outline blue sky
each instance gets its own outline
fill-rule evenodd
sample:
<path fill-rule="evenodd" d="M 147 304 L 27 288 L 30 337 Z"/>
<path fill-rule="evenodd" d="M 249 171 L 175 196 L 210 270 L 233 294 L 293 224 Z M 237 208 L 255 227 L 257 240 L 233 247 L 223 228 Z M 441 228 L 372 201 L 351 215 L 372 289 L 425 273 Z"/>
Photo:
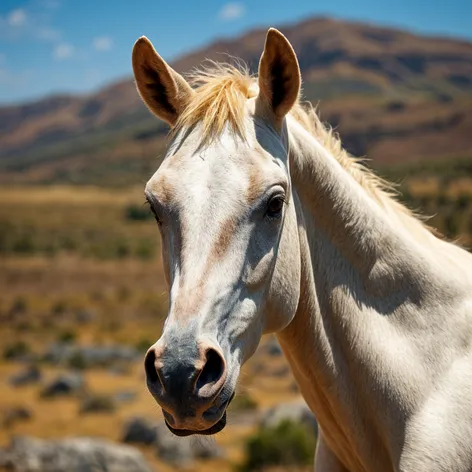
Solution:
<path fill-rule="evenodd" d="M 150 38 L 161 55 L 170 60 L 192 49 L 203 45 L 218 37 L 235 36 L 254 27 L 281 25 L 315 15 L 324 15 L 402 27 L 416 32 L 460 37 L 472 40 L 472 0 L 396 0 L 392 1 L 368 0 L 307 1 L 303 0 L 252 0 L 228 2 L 216 0 L 177 0 L 169 1 L 153 0 L 0 0 L 0 104 L 20 102 L 56 93 L 71 92 L 84 93 L 131 74 L 130 55 L 134 41 L 143 34 Z"/>

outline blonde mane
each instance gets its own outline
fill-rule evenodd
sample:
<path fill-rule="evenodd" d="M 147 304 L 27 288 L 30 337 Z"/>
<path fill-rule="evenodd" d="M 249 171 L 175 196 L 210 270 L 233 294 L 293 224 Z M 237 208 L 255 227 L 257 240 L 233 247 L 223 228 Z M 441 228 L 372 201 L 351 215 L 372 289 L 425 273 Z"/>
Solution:
<path fill-rule="evenodd" d="M 210 67 L 195 71 L 186 77 L 195 90 L 195 95 L 180 116 L 174 129 L 174 133 L 184 128 L 190 128 L 199 123 L 202 131 L 200 145 L 207 145 L 220 135 L 227 125 L 237 135 L 243 139 L 245 134 L 245 101 L 258 95 L 257 78 L 250 75 L 247 66 L 241 63 L 236 66 L 210 61 Z M 292 109 L 290 114 L 328 150 L 351 176 L 383 207 L 387 204 L 398 212 L 415 218 L 415 214 L 395 199 L 396 193 L 392 185 L 378 176 L 371 170 L 362 164 L 361 160 L 352 156 L 344 149 L 338 136 L 330 127 L 323 124 L 311 103 L 299 101 Z"/>

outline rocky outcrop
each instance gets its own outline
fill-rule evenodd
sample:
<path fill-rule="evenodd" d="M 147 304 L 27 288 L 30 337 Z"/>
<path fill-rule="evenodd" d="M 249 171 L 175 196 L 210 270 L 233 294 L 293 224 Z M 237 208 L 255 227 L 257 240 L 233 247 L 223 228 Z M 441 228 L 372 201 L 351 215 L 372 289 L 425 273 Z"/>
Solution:
<path fill-rule="evenodd" d="M 209 441 L 204 438 L 199 438 L 191 437 L 183 438 L 175 436 L 169 431 L 164 422 L 155 423 L 144 418 L 136 417 L 126 423 L 122 436 L 124 442 L 137 444 L 152 445 L 155 447 L 156 455 L 164 461 L 179 467 L 185 467 L 190 465 L 193 460 L 198 459 L 208 459 L 222 456 L 224 451 L 213 441 Z"/>
<path fill-rule="evenodd" d="M 19 372 L 13 375 L 9 380 L 10 384 L 16 387 L 24 386 L 26 385 L 33 384 L 40 381 L 42 376 L 41 375 L 41 371 L 36 365 L 32 365 L 27 367 Z"/>
<path fill-rule="evenodd" d="M 9 448 L 0 451 L 0 468 L 15 472 L 146 472 L 152 472 L 152 470 L 138 450 L 130 446 L 117 444 L 101 439 L 83 437 L 49 441 L 27 437 L 18 437 L 13 439 Z"/>
<path fill-rule="evenodd" d="M 261 419 L 261 426 L 271 428 L 276 426 L 283 421 L 292 421 L 298 423 L 304 424 L 316 435 L 318 430 L 318 426 L 315 417 L 304 401 L 297 401 L 296 402 L 284 403 L 278 405 L 266 411 Z"/>
<path fill-rule="evenodd" d="M 78 373 L 69 373 L 67 374 L 62 374 L 57 377 L 45 385 L 41 392 L 41 396 L 46 397 L 50 397 L 65 396 L 77 394 L 83 392 L 85 385 L 84 380 L 82 375 Z"/>
<path fill-rule="evenodd" d="M 122 441 L 126 443 L 142 444 L 147 445 L 153 444 L 157 439 L 157 428 L 155 424 L 145 418 L 137 417 L 132 418 L 125 424 L 124 429 L 122 436 Z"/>
<path fill-rule="evenodd" d="M 44 361 L 57 365 L 72 365 L 76 363 L 80 363 L 80 368 L 102 366 L 110 366 L 115 364 L 131 362 L 136 360 L 139 356 L 137 350 L 131 347 L 115 345 L 111 346 L 79 346 L 68 343 L 61 343 L 57 344 L 52 344 L 48 349 L 44 356 Z"/>

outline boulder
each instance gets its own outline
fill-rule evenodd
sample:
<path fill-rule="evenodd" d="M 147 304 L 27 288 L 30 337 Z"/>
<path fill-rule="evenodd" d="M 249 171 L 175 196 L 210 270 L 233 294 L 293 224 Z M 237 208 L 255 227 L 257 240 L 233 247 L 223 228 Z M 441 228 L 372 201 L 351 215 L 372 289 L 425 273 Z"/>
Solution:
<path fill-rule="evenodd" d="M 201 459 L 207 459 L 218 458 L 223 457 L 223 450 L 213 440 L 203 437 L 200 437 L 192 439 L 192 448 L 194 452 L 196 458 Z"/>
<path fill-rule="evenodd" d="M 284 353 L 283 352 L 279 344 L 277 339 L 275 337 L 271 337 L 265 346 L 264 345 L 266 351 L 268 355 L 276 357 L 280 356 Z"/>
<path fill-rule="evenodd" d="M 26 421 L 33 417 L 31 410 L 25 407 L 18 406 L 16 407 L 12 407 L 8 409 L 3 412 L 3 416 L 2 423 L 4 427 L 9 427 L 20 421 Z"/>
<path fill-rule="evenodd" d="M 103 439 L 83 437 L 49 441 L 27 437 L 15 437 L 8 448 L 0 451 L 0 468 L 15 472 L 60 472 L 64 471 L 71 472 L 152 472 L 152 470 L 138 450 L 130 446 L 113 443 Z"/>
<path fill-rule="evenodd" d="M 122 438 L 124 442 L 131 443 L 149 445 L 154 445 L 156 451 L 156 455 L 162 460 L 177 467 L 187 467 L 196 459 L 207 459 L 223 456 L 223 450 L 213 441 L 199 437 L 177 437 L 170 432 L 164 422 L 156 423 L 144 418 L 138 417 L 133 417 L 125 425 Z"/>
<path fill-rule="evenodd" d="M 170 432 L 164 422 L 162 422 L 156 426 L 156 439 L 154 443 L 157 456 L 164 461 L 175 466 L 182 467 L 188 467 L 195 458 L 194 452 L 192 448 L 191 437 L 177 437 Z"/>
<path fill-rule="evenodd" d="M 41 372 L 38 366 L 32 365 L 27 367 L 11 377 L 9 380 L 10 384 L 16 387 L 23 386 L 35 383 L 41 381 Z"/>
<path fill-rule="evenodd" d="M 277 426 L 281 422 L 287 420 L 306 425 L 317 436 L 318 426 L 315 417 L 304 401 L 295 401 L 297 402 L 282 403 L 266 411 L 261 418 L 261 426 L 272 428 Z"/>
<path fill-rule="evenodd" d="M 41 396 L 46 397 L 66 396 L 81 393 L 84 389 L 85 386 L 82 374 L 76 373 L 69 373 L 67 374 L 62 374 L 57 377 L 45 385 L 41 392 Z"/>
<path fill-rule="evenodd" d="M 80 309 L 82 310 L 77 310 L 75 313 L 75 319 L 78 324 L 86 324 L 96 320 L 97 319 L 97 315 L 95 311 L 86 309 Z"/>
<path fill-rule="evenodd" d="M 131 418 L 125 425 L 122 438 L 123 442 L 128 443 L 143 444 L 148 445 L 152 444 L 156 441 L 157 437 L 157 428 L 155 424 L 146 419 L 138 417 Z"/>
<path fill-rule="evenodd" d="M 282 378 L 290 374 L 290 370 L 288 366 L 289 365 L 284 365 L 277 367 L 270 370 L 270 372 L 269 372 L 271 376 L 279 378 Z"/>
<path fill-rule="evenodd" d="M 198 437 L 177 437 L 170 432 L 164 422 L 156 426 L 157 437 L 154 443 L 156 448 L 156 454 L 164 461 L 179 467 L 188 467 L 194 459 L 208 459 L 223 456 L 223 450 L 213 441 L 208 441 L 207 438 Z"/>
<path fill-rule="evenodd" d="M 130 390 L 123 390 L 115 393 L 114 398 L 114 400 L 118 403 L 129 403 L 135 400 L 137 396 L 137 392 Z"/>
<path fill-rule="evenodd" d="M 79 411 L 81 414 L 94 413 L 111 413 L 116 410 L 116 406 L 114 398 L 106 395 L 88 394 L 82 398 L 80 402 Z"/>
<path fill-rule="evenodd" d="M 70 365 L 79 361 L 83 365 L 80 367 L 102 367 L 131 362 L 139 358 L 139 354 L 137 350 L 128 346 L 113 345 L 105 346 L 79 346 L 69 343 L 57 343 L 50 345 L 44 356 L 44 360 L 56 365 Z"/>

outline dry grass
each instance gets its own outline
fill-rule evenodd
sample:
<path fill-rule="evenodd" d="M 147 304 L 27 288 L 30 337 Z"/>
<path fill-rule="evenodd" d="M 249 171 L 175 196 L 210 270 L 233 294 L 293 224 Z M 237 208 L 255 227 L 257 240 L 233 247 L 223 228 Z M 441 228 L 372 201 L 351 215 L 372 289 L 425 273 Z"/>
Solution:
<path fill-rule="evenodd" d="M 103 437 L 116 441 L 120 441 L 125 421 L 134 416 L 141 416 L 158 421 L 162 419 L 160 411 L 145 388 L 144 377 L 141 363 L 134 364 L 130 372 L 123 375 L 113 375 L 102 369 L 94 369 L 84 372 L 88 388 L 94 393 L 112 395 L 118 391 L 134 391 L 137 397 L 132 402 L 121 404 L 115 413 L 80 414 L 78 400 L 74 398 L 41 399 L 38 386 L 18 388 L 11 387 L 4 381 L 18 370 L 18 365 L 4 362 L 0 364 L 0 377 L 2 381 L 0 389 L 0 412 L 15 406 L 25 406 L 33 410 L 33 418 L 26 422 L 21 422 L 9 428 L 0 429 L 0 444 L 5 446 L 13 435 L 30 435 L 43 438 L 57 438 L 71 436 L 88 436 Z M 203 438 L 194 440 L 214 441 L 225 449 L 226 456 L 223 460 L 197 461 L 187 470 L 191 472 L 210 471 L 231 472 L 233 465 L 241 462 L 244 454 L 244 445 L 246 438 L 254 432 L 254 425 L 238 422 L 238 417 L 242 413 L 230 412 L 228 418 L 228 426 L 222 433 L 211 439 Z M 260 351 L 244 369 L 242 375 L 243 383 L 260 407 L 265 409 L 281 402 L 293 400 L 299 396 L 291 390 L 292 381 L 290 374 L 279 379 L 265 374 L 254 376 L 252 373 L 255 363 L 269 363 Z M 150 462 L 160 471 L 170 471 L 175 469 L 156 458 L 152 447 L 142 446 L 140 448 Z M 50 379 L 61 370 L 45 366 L 44 370 L 46 379 Z M 284 365 L 284 358 L 277 359 L 271 358 L 270 363 Z"/>
<path fill-rule="evenodd" d="M 149 344 L 157 339 L 167 307 L 167 297 L 159 251 L 146 260 L 132 255 L 120 258 L 105 259 L 70 250 L 51 254 L 21 255 L 9 254 L 0 258 L 0 345 L 2 350 L 14 341 L 24 341 L 33 352 L 44 352 L 45 347 L 65 333 L 71 333 L 80 345 L 114 343 L 132 346 Z M 95 188 L 52 187 L 48 188 L 9 188 L 0 190 L 0 220 L 7 219 L 17 225 L 32 224 L 39 235 L 47 235 L 53 230 L 61 234 L 77 234 L 79 248 L 88 246 L 90 233 L 105 244 L 119 232 L 132 242 L 140 238 L 154 238 L 158 250 L 159 242 L 154 221 L 128 221 L 123 214 L 129 204 L 139 205 L 142 200 L 141 189 L 102 190 Z M 0 443 L 5 445 L 14 434 L 26 434 L 46 438 L 83 435 L 100 436 L 119 441 L 124 424 L 131 416 L 141 416 L 157 420 L 161 419 L 161 414 L 145 387 L 141 360 L 135 363 L 121 375 L 114 375 L 105 369 L 88 369 L 84 373 L 88 387 L 93 394 L 113 395 L 119 391 L 134 391 L 137 397 L 128 403 L 119 404 L 115 412 L 80 415 L 78 398 L 45 400 L 39 397 L 39 386 L 13 388 L 6 380 L 20 369 L 19 364 L 0 360 L 0 412 L 15 405 L 31 408 L 34 416 L 30 421 L 21 422 L 9 428 L 0 428 Z M 287 366 L 283 357 L 269 357 L 260 349 L 242 370 L 239 390 L 248 394 L 258 404 L 258 411 L 299 397 L 290 372 L 279 374 Z M 472 213 L 465 195 L 472 196 L 470 178 L 451 180 L 446 186 L 438 177 L 418 178 L 407 179 L 404 188 L 420 202 L 436 202 L 440 191 L 445 199 L 444 208 L 460 216 L 465 222 Z M 196 462 L 188 471 L 213 471 L 230 472 L 234 465 L 242 462 L 245 440 L 254 430 L 254 424 L 246 420 L 258 412 L 247 414 L 230 410 L 227 428 L 214 439 L 226 452 L 226 459 Z M 141 447 L 142 451 L 157 470 L 168 472 L 176 469 L 157 459 L 151 447 Z M 79 324 L 75 316 L 82 309 L 94 314 L 90 322 Z M 43 366 L 47 380 L 58 372 L 57 368 Z"/>
<path fill-rule="evenodd" d="M 84 255 L 77 251 L 61 251 L 53 255 L 4 255 L 0 261 L 0 344 L 2 351 L 14 341 L 24 341 L 33 352 L 41 353 L 64 333 L 72 333 L 77 343 L 85 345 L 109 343 L 133 346 L 153 342 L 159 335 L 161 324 L 167 310 L 167 297 L 160 259 L 157 255 L 145 260 L 134 257 L 106 260 Z M 119 442 L 125 421 L 135 415 L 160 420 L 161 413 L 146 389 L 141 360 L 135 363 L 121 375 L 112 374 L 105 368 L 87 369 L 84 374 L 88 388 L 94 394 L 113 395 L 120 391 L 134 391 L 137 398 L 127 403 L 120 403 L 114 413 L 79 414 L 79 398 L 42 399 L 39 394 L 40 386 L 12 387 L 6 380 L 21 368 L 19 364 L 0 359 L 0 414 L 9 407 L 22 406 L 32 409 L 33 419 L 0 429 L 0 444 L 5 445 L 13 435 L 24 434 L 45 438 L 56 438 L 68 436 L 101 436 Z M 103 190 L 92 188 L 53 187 L 49 188 L 9 188 L 0 190 L 0 219 L 8 219 L 15 224 L 32 224 L 38 233 L 45 234 L 52 229 L 64 235 L 78 230 L 80 245 L 86 245 L 87 232 L 93 231 L 105 242 L 118 231 L 125 232 L 128 238 L 153 237 L 159 246 L 157 232 L 153 220 L 132 222 L 122 217 L 128 204 L 140 204 L 142 197 L 141 189 Z M 241 391 L 247 392 L 262 409 L 297 398 L 291 375 L 274 376 L 272 371 L 286 367 L 283 357 L 266 359 L 260 350 L 242 371 L 240 383 Z M 228 414 L 228 427 L 213 440 L 225 449 L 226 459 L 196 462 L 188 471 L 230 471 L 243 459 L 245 439 L 254 431 L 254 425 L 243 420 L 245 414 L 233 411 Z M 141 447 L 142 451 L 156 470 L 169 472 L 176 469 L 157 459 L 152 447 Z M 82 309 L 94 314 L 92 321 L 83 324 L 77 323 L 76 315 Z M 65 370 L 42 365 L 46 380 Z"/>

